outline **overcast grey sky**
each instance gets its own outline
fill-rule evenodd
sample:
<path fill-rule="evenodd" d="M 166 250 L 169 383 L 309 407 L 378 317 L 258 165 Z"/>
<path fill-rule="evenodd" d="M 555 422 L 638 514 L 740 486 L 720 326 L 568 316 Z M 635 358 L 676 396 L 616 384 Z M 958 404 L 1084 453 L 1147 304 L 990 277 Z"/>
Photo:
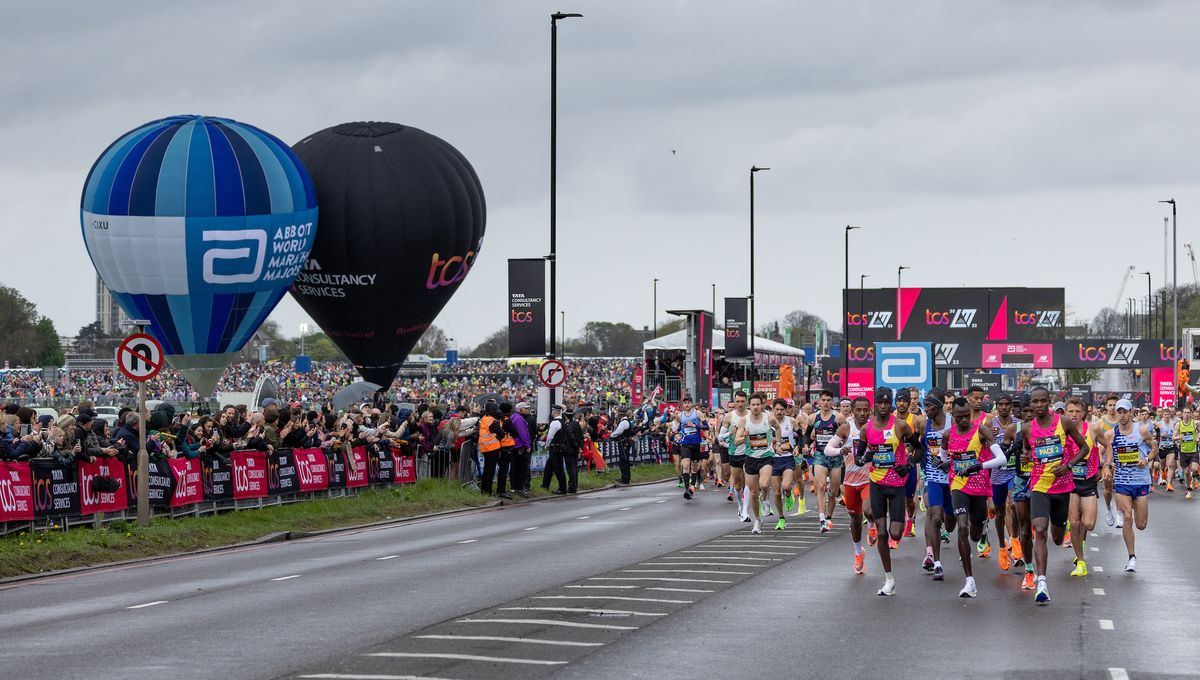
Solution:
<path fill-rule="evenodd" d="M 650 324 L 652 278 L 659 277 L 659 308 L 709 307 L 713 282 L 720 297 L 747 293 L 748 167 L 771 166 L 757 181 L 759 322 L 802 308 L 838 324 L 843 225 L 853 224 L 850 277 L 869 273 L 868 285 L 894 285 L 897 265 L 907 265 L 906 286 L 1066 286 L 1069 311 L 1086 318 L 1113 302 L 1124 267 L 1149 268 L 1161 285 L 1163 208 L 1154 201 L 1174 196 L 1181 204 L 1180 250 L 1200 218 L 1200 112 L 1200 4 L 1192 2 L 665 2 L 596 0 L 508 2 L 29 2 L 8 0 L 0 6 L 0 236 L 8 248 L 0 283 L 18 288 L 68 336 L 93 319 L 93 271 L 82 244 L 78 215 L 81 188 L 90 165 L 113 139 L 146 121 L 180 112 L 226 116 L 262 127 L 290 143 L 334 123 L 368 119 L 404 122 L 442 137 L 462 151 L 479 173 L 488 202 L 487 237 L 473 271 L 435 322 L 469 346 L 506 323 L 506 258 L 543 255 L 547 250 L 549 13 L 558 9 L 586 14 L 559 26 L 559 292 L 570 335 L 589 319 Z M 289 296 L 272 315 L 291 335 L 307 318 Z M 1180 281 L 1191 283 L 1190 264 L 1180 255 Z M 1140 276 L 1126 292 L 1145 291 Z"/>

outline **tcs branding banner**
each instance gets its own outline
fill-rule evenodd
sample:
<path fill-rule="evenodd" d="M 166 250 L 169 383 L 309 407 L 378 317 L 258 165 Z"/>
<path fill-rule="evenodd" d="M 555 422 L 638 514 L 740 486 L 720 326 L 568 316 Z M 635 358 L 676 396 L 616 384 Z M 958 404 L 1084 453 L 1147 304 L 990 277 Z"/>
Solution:
<path fill-rule="evenodd" d="M 1063 288 L 881 288 L 847 291 L 847 334 L 852 342 L 857 339 L 863 342 L 900 340 L 942 342 L 961 341 L 1006 341 L 1011 340 L 1058 339 L 1063 338 L 1065 297 Z"/>
<path fill-rule="evenodd" d="M 933 348 L 930 342 L 876 342 L 875 347 L 876 365 L 875 376 L 875 387 L 888 387 L 895 390 L 917 387 L 921 398 L 933 387 Z"/>

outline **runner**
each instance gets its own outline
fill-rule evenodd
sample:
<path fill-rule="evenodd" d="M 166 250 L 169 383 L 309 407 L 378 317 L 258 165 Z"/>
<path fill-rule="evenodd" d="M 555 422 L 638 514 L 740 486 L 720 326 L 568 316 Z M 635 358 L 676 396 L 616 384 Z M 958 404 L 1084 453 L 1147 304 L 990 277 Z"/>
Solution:
<path fill-rule="evenodd" d="M 904 496 L 905 480 L 912 466 L 910 459 L 915 458 L 915 452 L 920 446 L 920 440 L 903 420 L 898 420 L 892 412 L 892 390 L 885 387 L 876 388 L 873 416 L 862 429 L 855 456 L 856 465 L 869 465 L 871 510 L 878 531 L 898 543 L 904 524 L 905 515 Z M 880 556 L 885 578 L 884 584 L 876 593 L 881 596 L 894 596 L 896 587 L 892 569 L 889 545 L 881 540 L 876 546 Z"/>
<path fill-rule="evenodd" d="M 773 416 L 777 426 L 774 453 L 772 465 L 771 488 L 779 518 L 774 528 L 779 532 L 786 528 L 786 512 L 791 512 L 795 504 L 793 489 L 795 470 L 795 459 L 794 455 L 796 431 L 795 422 L 792 417 L 786 413 L 789 405 L 784 398 L 775 398 L 772 403 Z"/>
<path fill-rule="evenodd" d="M 1178 427 L 1181 465 L 1184 475 L 1185 491 L 1185 499 L 1191 500 L 1200 478 L 1200 457 L 1197 453 L 1196 425 L 1193 419 L 1193 408 L 1189 405 L 1184 405 L 1182 413 L 1182 418 Z"/>
<path fill-rule="evenodd" d="M 841 413 L 832 413 L 833 394 L 827 390 L 822 390 L 818 403 L 819 409 L 807 429 L 813 441 L 812 449 L 814 460 L 815 493 L 818 505 L 820 532 L 825 533 L 832 529 L 832 516 L 835 506 L 837 494 L 841 490 L 844 459 L 842 455 L 827 456 L 825 451 L 835 432 L 847 421 Z"/>
<path fill-rule="evenodd" d="M 922 442 L 924 450 L 924 482 L 927 505 L 924 529 L 926 544 L 926 556 L 922 566 L 926 571 L 932 572 L 934 581 L 944 581 L 944 571 L 941 561 L 941 537 L 944 531 L 954 531 L 956 522 L 949 477 L 942 464 L 941 454 L 945 434 L 953 426 L 943 410 L 944 396 L 941 389 L 935 388 L 925 397 L 924 404 L 926 425 Z"/>
<path fill-rule="evenodd" d="M 1159 410 L 1159 418 L 1156 423 L 1159 431 L 1159 446 L 1158 457 L 1154 462 L 1154 468 L 1157 473 L 1160 487 L 1165 485 L 1166 491 L 1171 492 L 1175 490 L 1173 484 L 1176 471 L 1176 465 L 1178 449 L 1175 433 L 1179 422 L 1170 406 Z"/>
<path fill-rule="evenodd" d="M 1105 399 L 1105 405 L 1104 410 L 1099 419 L 1100 426 L 1107 431 L 1113 430 L 1118 422 L 1115 406 L 1118 400 L 1117 395 L 1110 393 Z M 1103 489 L 1106 512 L 1106 524 L 1114 528 L 1116 519 L 1112 510 L 1113 492 L 1113 483 L 1110 475 L 1105 475 L 1103 482 Z"/>
<path fill-rule="evenodd" d="M 1036 586 L 1033 561 L 1032 532 L 1030 513 L 1030 475 L 1033 464 L 1022 456 L 1025 439 L 1024 432 L 1027 432 L 1034 417 L 1034 413 L 1029 393 L 1020 397 L 1020 420 L 1010 424 L 1005 436 L 1008 446 L 1006 453 L 1010 465 L 1015 467 L 1010 498 L 1014 533 L 1016 537 L 1013 545 L 1018 547 L 1019 557 L 1014 554 L 1014 562 L 1023 564 L 1025 571 L 1021 587 L 1025 590 L 1033 590 Z"/>
<path fill-rule="evenodd" d="M 1093 426 L 1086 419 L 1084 401 L 1078 397 L 1070 397 L 1067 401 L 1066 416 L 1079 425 L 1081 432 L 1091 445 L 1083 461 L 1072 467 L 1074 489 L 1071 494 L 1069 510 L 1070 539 L 1075 555 L 1075 569 L 1071 572 L 1071 576 L 1086 577 L 1088 573 L 1085 555 L 1085 545 L 1087 534 L 1095 527 L 1097 512 L 1096 495 L 1102 460 L 1107 474 L 1110 454 L 1111 432 Z M 1075 441 L 1067 440 L 1066 456 L 1074 457 Z"/>
<path fill-rule="evenodd" d="M 735 435 L 735 444 L 748 446 L 745 463 L 745 470 L 748 492 L 753 510 L 751 533 L 760 534 L 763 514 L 761 505 L 758 501 L 761 489 L 770 488 L 774 455 L 772 444 L 778 426 L 773 416 L 765 412 L 763 408 L 766 398 L 762 392 L 755 392 L 750 399 L 750 414 L 742 420 Z"/>
<path fill-rule="evenodd" d="M 749 496 L 745 481 L 744 467 L 747 450 L 746 443 L 739 444 L 735 443 L 735 434 L 748 414 L 746 393 L 740 389 L 734 393 L 732 408 L 722 421 L 720 427 L 720 436 L 729 452 L 730 472 L 730 488 L 734 495 L 740 521 L 749 522 Z"/>
<path fill-rule="evenodd" d="M 982 408 L 987 393 L 981 385 L 973 385 L 967 388 L 965 396 L 972 410 L 972 422 L 985 422 L 987 415 Z M 989 540 L 987 530 L 987 519 L 985 518 L 983 533 L 976 546 L 978 557 L 982 559 L 988 558 L 993 550 Z M 991 512 L 995 513 L 990 497 L 987 503 Z M 949 408 L 947 412 L 952 412 Z"/>
<path fill-rule="evenodd" d="M 906 516 L 903 536 L 916 537 L 915 522 L 917 515 L 917 493 L 919 477 L 919 465 L 912 465 L 905 481 L 905 494 Z M 914 433 L 924 432 L 924 417 L 917 413 L 910 410 L 911 402 L 911 389 L 902 389 L 897 392 L 895 397 L 896 403 L 895 414 L 898 419 L 904 421 Z M 891 548 L 898 547 L 898 542 Z"/>
<path fill-rule="evenodd" d="M 1011 486 L 1017 464 L 1016 458 L 1009 460 L 1006 455 L 1005 464 L 991 471 L 992 493 L 991 497 L 993 510 L 995 514 L 995 527 L 999 542 L 998 567 L 1003 571 L 1007 571 L 1015 562 L 1013 547 L 1020 544 L 1016 541 L 1010 541 L 1006 536 L 1006 530 L 1012 520 L 1007 511 Z M 1006 450 L 1008 428 L 1016 421 L 1012 416 L 1012 399 L 1006 394 L 999 394 L 995 401 L 996 415 L 990 420 L 990 429 L 996 437 L 1001 448 Z M 1017 547 L 1016 554 L 1022 554 Z"/>
<path fill-rule="evenodd" d="M 1030 475 L 1030 512 L 1034 535 L 1033 543 L 1036 578 L 1035 604 L 1047 604 L 1050 599 L 1047 582 L 1048 534 L 1057 546 L 1063 543 L 1072 488 L 1071 469 L 1086 456 L 1091 446 L 1081 433 L 1075 423 L 1051 411 L 1049 392 L 1045 387 L 1037 386 L 1030 393 L 1034 417 L 1025 436 L 1025 455 L 1033 465 Z M 1067 438 L 1072 438 L 1079 447 L 1072 458 L 1065 458 Z"/>
<path fill-rule="evenodd" d="M 1125 568 L 1127 572 L 1136 572 L 1135 536 L 1134 525 L 1139 532 L 1145 530 L 1148 522 L 1148 494 L 1151 486 L 1150 465 L 1157 453 L 1157 441 L 1151 432 L 1151 424 L 1140 425 L 1132 421 L 1132 403 L 1123 398 L 1115 404 L 1119 422 L 1113 433 L 1112 446 L 1115 465 L 1112 469 L 1117 508 L 1123 519 L 1123 535 L 1129 557 Z"/>
<path fill-rule="evenodd" d="M 977 597 L 977 588 L 971 565 L 972 542 L 978 542 L 983 531 L 983 524 L 987 517 L 987 500 L 992 497 L 991 470 L 1004 464 L 1007 459 L 987 425 L 975 417 L 969 401 L 962 397 L 954 402 L 954 424 L 945 435 L 945 447 L 941 453 L 944 469 L 948 469 L 955 513 L 958 524 L 958 551 L 965 575 L 965 584 L 958 596 L 972 598 Z"/>
<path fill-rule="evenodd" d="M 680 468 L 681 480 L 684 487 L 683 498 L 688 501 L 692 498 L 700 484 L 702 464 L 705 455 L 702 450 L 703 433 L 708 427 L 705 416 L 695 408 L 690 396 L 684 395 L 681 401 L 681 407 L 676 416 L 676 426 L 680 443 Z"/>
<path fill-rule="evenodd" d="M 842 489 L 842 498 L 849 517 L 850 529 L 854 552 L 854 573 L 864 575 L 866 571 L 865 560 L 866 549 L 862 544 L 862 531 L 865 504 L 867 519 L 871 520 L 869 534 L 872 546 L 877 538 L 877 531 L 869 506 L 869 489 L 870 475 L 867 467 L 856 464 L 854 454 L 863 428 L 871 416 L 870 400 L 860 396 L 854 400 L 852 418 L 839 426 L 836 432 L 830 439 L 825 450 L 827 456 L 841 455 L 844 459 L 845 473 Z"/>

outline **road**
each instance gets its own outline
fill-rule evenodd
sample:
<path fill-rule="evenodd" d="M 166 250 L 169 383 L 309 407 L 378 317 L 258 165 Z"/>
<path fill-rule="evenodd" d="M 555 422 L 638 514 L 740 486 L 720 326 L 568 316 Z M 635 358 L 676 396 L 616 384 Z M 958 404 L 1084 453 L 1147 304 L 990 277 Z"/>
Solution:
<path fill-rule="evenodd" d="M 975 565 L 981 595 L 972 601 L 956 598 L 962 576 L 948 559 L 945 583 L 931 582 L 918 565 L 924 551 L 913 538 L 896 551 L 897 598 L 875 597 L 880 578 L 877 556 L 870 554 L 867 577 L 854 576 L 844 521 L 833 534 L 819 535 L 811 515 L 781 531 L 752 536 L 733 520 L 722 493 L 710 491 L 685 506 L 673 484 L 658 484 L 480 511 L 411 523 L 0 586 L 0 665 L 6 678 L 127 678 L 148 671 L 179 678 L 548 677 L 583 678 L 704 677 L 731 670 L 805 677 L 831 668 L 848 677 L 1024 676 L 1112 678 L 1195 674 L 1188 634 L 1200 592 L 1188 568 L 1197 561 L 1196 504 L 1159 492 L 1151 500 L 1151 528 L 1138 536 L 1139 573 L 1126 575 L 1120 533 L 1101 524 L 1088 544 L 1093 566 L 1103 568 L 1086 579 L 1070 579 L 1070 550 L 1051 548 L 1051 606 L 1035 607 L 1015 574 L 998 574 L 994 559 Z"/>

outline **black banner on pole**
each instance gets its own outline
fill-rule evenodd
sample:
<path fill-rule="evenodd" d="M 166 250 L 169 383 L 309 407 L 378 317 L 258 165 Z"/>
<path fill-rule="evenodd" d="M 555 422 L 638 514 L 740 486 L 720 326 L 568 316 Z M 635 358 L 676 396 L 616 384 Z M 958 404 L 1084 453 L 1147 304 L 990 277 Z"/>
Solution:
<path fill-rule="evenodd" d="M 750 357 L 747 332 L 748 326 L 748 298 L 742 297 L 725 297 L 725 359 L 741 359 Z"/>
<path fill-rule="evenodd" d="M 697 327 L 697 367 L 696 390 L 697 394 L 692 395 L 697 404 L 708 405 L 711 399 L 712 383 L 712 341 L 714 321 L 712 314 L 708 312 L 701 312 L 694 317 Z"/>
<path fill-rule="evenodd" d="M 545 260 L 540 259 L 512 259 L 508 260 L 509 272 L 509 292 L 510 308 L 508 328 L 508 356 L 544 356 L 546 351 L 545 286 Z"/>
<path fill-rule="evenodd" d="M 1001 393 L 1002 377 L 1000 374 L 987 373 L 972 373 L 967 375 L 967 387 L 973 387 L 978 386 L 983 388 L 990 399 L 994 399 Z"/>

